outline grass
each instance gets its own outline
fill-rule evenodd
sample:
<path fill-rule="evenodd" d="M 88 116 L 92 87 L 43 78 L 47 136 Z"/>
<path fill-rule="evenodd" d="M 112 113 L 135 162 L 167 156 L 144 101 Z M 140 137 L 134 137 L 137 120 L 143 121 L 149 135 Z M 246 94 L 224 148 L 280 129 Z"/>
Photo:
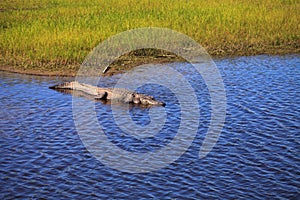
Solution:
<path fill-rule="evenodd" d="M 8 69 L 20 71 L 60 74 L 74 74 L 88 53 L 102 41 L 118 33 L 135 28 L 144 27 L 166 27 L 186 34 L 204 46 L 211 55 L 216 56 L 250 55 L 261 54 L 299 53 L 300 35 L 299 16 L 300 0 L 239 0 L 214 0 L 208 1 L 188 0 L 161 0 L 157 1 L 143 0 L 136 1 L 130 0 L 119 1 L 115 0 L 106 1 L 102 0 L 26 0 L 1 0 L 0 5 L 0 69 Z M 126 55 L 123 60 L 129 60 L 138 61 L 132 55 L 139 58 L 136 54 Z M 148 62 L 144 55 L 138 62 Z M 152 55 L 152 62 L 156 56 Z"/>

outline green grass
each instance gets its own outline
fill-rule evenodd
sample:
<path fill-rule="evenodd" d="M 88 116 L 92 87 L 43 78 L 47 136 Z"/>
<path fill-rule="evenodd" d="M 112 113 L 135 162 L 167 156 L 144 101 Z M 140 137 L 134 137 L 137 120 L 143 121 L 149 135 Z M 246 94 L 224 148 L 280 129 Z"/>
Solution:
<path fill-rule="evenodd" d="M 87 54 L 98 44 L 109 37 L 121 32 L 135 28 L 144 27 L 166 27 L 188 35 L 207 49 L 209 53 L 215 56 L 248 55 L 268 53 L 268 54 L 289 53 L 299 53 L 300 35 L 300 14 L 300 0 L 266 0 L 262 1 L 256 0 L 213 0 L 209 1 L 189 0 L 181 0 L 177 1 L 167 0 L 154 1 L 146 0 L 135 1 L 131 0 L 125 0 L 121 2 L 114 0 L 107 1 L 97 0 L 1 0 L 0 5 L 0 64 L 2 68 L 9 67 L 23 70 L 58 71 L 76 71 Z"/>

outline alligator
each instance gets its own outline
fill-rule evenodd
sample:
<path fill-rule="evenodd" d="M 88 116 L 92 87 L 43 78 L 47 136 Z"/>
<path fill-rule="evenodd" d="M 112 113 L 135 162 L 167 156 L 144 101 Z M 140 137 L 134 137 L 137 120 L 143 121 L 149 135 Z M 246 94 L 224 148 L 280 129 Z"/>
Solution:
<path fill-rule="evenodd" d="M 99 100 L 105 100 L 116 101 L 125 103 L 129 103 L 145 105 L 156 105 L 165 106 L 165 103 L 157 100 L 152 96 L 135 92 L 129 90 L 124 88 L 102 88 L 94 86 L 88 84 L 80 83 L 76 81 L 70 81 L 72 82 L 67 82 L 49 87 L 51 89 L 56 89 L 61 90 L 59 89 L 70 90 L 75 90 L 83 92 L 89 95 L 93 96 L 94 99 Z"/>

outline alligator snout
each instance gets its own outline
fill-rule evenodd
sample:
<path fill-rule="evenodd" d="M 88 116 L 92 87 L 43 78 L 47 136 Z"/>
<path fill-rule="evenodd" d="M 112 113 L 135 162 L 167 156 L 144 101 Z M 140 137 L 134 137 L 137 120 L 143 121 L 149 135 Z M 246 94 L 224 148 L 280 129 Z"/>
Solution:
<path fill-rule="evenodd" d="M 141 103 L 141 104 L 146 105 L 154 105 L 165 106 L 166 104 L 162 102 L 152 99 L 140 99 Z"/>

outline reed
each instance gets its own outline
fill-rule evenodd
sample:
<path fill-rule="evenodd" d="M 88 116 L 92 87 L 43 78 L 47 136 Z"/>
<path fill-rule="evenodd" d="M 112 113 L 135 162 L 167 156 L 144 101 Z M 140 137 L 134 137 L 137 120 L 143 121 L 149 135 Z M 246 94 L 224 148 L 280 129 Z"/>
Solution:
<path fill-rule="evenodd" d="M 136 1 L 130 0 L 119 1 L 115 0 L 106 1 L 102 0 L 32 0 L 28 1 L 16 0 L 1 0 L 0 5 L 0 62 L 1 68 L 10 68 L 24 70 L 55 72 L 75 72 L 88 53 L 98 44 L 109 37 L 121 32 L 135 28 L 144 27 L 166 27 L 188 35 L 206 48 L 211 55 L 216 56 L 249 55 L 258 54 L 299 53 L 300 36 L 299 16 L 300 4 L 299 0 L 215 0 L 208 1 L 190 0 L 180 0 L 176 1 L 170 0 L 161 0 L 157 1 L 143 0 Z"/>

